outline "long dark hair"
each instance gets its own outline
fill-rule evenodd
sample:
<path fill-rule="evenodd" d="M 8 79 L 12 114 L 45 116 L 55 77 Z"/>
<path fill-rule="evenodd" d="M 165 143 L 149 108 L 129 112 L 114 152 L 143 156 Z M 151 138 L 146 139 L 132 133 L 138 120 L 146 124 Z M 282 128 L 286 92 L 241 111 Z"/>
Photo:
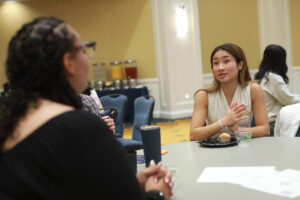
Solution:
<path fill-rule="evenodd" d="M 222 50 L 226 51 L 232 55 L 235 59 L 238 65 L 242 60 L 243 62 L 242 68 L 239 72 L 238 76 L 238 80 L 239 84 L 243 87 L 246 87 L 252 79 L 251 78 L 249 71 L 247 62 L 246 57 L 242 49 L 238 46 L 234 44 L 230 43 L 225 43 L 225 44 L 218 46 L 212 51 L 210 59 L 211 67 L 212 69 L 213 67 L 213 57 L 217 51 Z M 214 77 L 214 80 L 211 86 L 207 88 L 202 88 L 196 91 L 195 94 L 195 96 L 198 91 L 206 91 L 209 93 L 217 91 L 219 88 L 220 90 L 220 84 L 218 80 Z"/>
<path fill-rule="evenodd" d="M 286 63 L 286 52 L 284 48 L 282 46 L 278 45 L 271 44 L 266 47 L 264 51 L 263 58 L 261 62 L 259 67 L 259 71 L 255 74 L 255 80 L 258 80 L 259 83 L 269 72 L 272 72 L 281 76 L 285 82 L 285 83 L 289 83 L 289 79 L 287 76 L 288 67 Z"/>
<path fill-rule="evenodd" d="M 51 100 L 60 103 L 72 106 L 76 108 L 81 108 L 81 102 L 75 91 L 69 83 L 66 76 L 63 66 L 63 58 L 64 54 L 73 50 L 74 36 L 69 30 L 68 25 L 61 20 L 53 17 L 41 17 L 33 20 L 33 21 L 23 25 L 22 27 L 10 41 L 8 51 L 8 57 L 6 61 L 6 74 L 11 90 L 10 94 L 6 101 L 2 106 L 0 112 L 0 146 L 2 146 L 7 137 L 11 135 L 20 118 L 25 115 L 28 108 L 32 106 L 37 107 L 38 99 L 42 98 Z"/>

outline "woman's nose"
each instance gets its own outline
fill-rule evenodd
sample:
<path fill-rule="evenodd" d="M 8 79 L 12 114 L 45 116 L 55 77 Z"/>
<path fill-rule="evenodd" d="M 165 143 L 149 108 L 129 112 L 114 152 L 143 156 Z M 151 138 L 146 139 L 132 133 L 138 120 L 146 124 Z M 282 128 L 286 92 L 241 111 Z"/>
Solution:
<path fill-rule="evenodd" d="M 223 63 L 220 63 L 219 65 L 219 69 L 224 69 L 224 67 Z"/>

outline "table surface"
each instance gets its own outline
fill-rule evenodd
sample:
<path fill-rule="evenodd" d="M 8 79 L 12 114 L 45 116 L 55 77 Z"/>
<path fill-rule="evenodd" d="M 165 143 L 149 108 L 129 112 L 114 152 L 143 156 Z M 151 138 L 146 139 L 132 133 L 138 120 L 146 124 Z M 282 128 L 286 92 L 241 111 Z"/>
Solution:
<path fill-rule="evenodd" d="M 261 200 L 269 200 L 290 199 L 288 198 L 275 195 L 242 187 L 239 185 L 227 183 L 197 183 L 196 181 L 206 166 L 207 167 L 226 167 L 249 166 L 275 166 L 275 169 L 279 171 L 290 168 L 291 169 L 300 170 L 300 161 L 299 157 L 300 151 L 300 138 L 292 137 L 293 138 L 273 137 L 265 137 L 252 139 L 250 146 L 246 147 L 235 146 L 220 148 L 208 148 L 202 147 L 196 142 L 189 142 L 167 145 L 163 145 L 161 149 L 167 149 L 168 153 L 162 156 L 162 161 L 167 165 L 171 165 L 176 166 L 179 170 L 177 180 L 177 184 L 174 189 L 174 194 L 171 200 L 196 200 L 200 199 L 204 200 L 217 199 L 226 199 Z M 145 166 L 139 163 L 138 168 L 139 170 Z M 298 197 L 294 199 L 300 199 L 300 197 Z"/>

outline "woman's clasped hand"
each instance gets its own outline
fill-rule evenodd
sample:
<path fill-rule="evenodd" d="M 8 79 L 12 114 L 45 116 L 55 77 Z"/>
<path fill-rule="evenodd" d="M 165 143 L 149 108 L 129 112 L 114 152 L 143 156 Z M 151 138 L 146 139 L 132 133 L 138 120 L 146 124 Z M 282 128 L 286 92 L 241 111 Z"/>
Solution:
<path fill-rule="evenodd" d="M 227 111 L 225 117 L 220 120 L 223 126 L 228 128 L 233 131 L 237 129 L 238 127 L 238 122 L 240 121 L 248 118 L 249 117 L 244 115 L 249 112 L 248 109 L 248 105 L 236 102 L 235 102 L 233 103 L 232 103 Z"/>
<path fill-rule="evenodd" d="M 172 180 L 172 173 L 168 172 L 167 168 L 160 163 L 156 164 L 152 159 L 148 167 L 143 169 L 138 175 L 137 178 L 141 186 L 144 190 L 145 191 L 157 190 L 162 192 L 165 198 L 165 199 L 169 199 L 169 197 L 173 195 L 172 190 L 174 184 Z"/>

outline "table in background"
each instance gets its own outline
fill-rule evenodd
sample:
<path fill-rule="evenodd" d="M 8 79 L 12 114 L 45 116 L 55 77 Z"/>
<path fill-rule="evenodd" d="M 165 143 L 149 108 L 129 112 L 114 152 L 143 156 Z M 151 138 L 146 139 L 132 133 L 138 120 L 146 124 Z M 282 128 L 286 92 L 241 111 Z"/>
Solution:
<path fill-rule="evenodd" d="M 231 167 L 254 166 L 275 166 L 275 169 L 279 171 L 290 168 L 296 170 L 300 170 L 300 163 L 299 159 L 300 149 L 300 138 L 294 137 L 289 138 L 285 137 L 263 137 L 261 138 L 254 138 L 251 142 L 250 146 L 246 147 L 235 146 L 222 148 L 210 148 L 200 147 L 197 142 L 189 142 L 167 145 L 163 145 L 161 149 L 167 149 L 168 153 L 162 156 L 162 162 L 167 165 L 169 164 L 179 168 L 178 185 L 173 189 L 174 194 L 171 200 L 200 200 L 216 200 L 220 199 L 241 200 L 251 200 L 255 199 L 260 200 L 286 200 L 290 198 L 275 195 L 243 187 L 239 185 L 227 183 L 197 183 L 196 181 L 206 166 L 207 167 Z M 138 171 L 146 166 L 143 164 L 138 164 Z M 295 199 L 300 199 L 300 197 L 296 197 Z"/>
<path fill-rule="evenodd" d="M 148 92 L 148 88 L 145 86 L 137 88 L 130 88 L 126 89 L 122 88 L 123 89 L 105 90 L 96 90 L 98 96 L 101 97 L 110 94 L 122 94 L 127 96 L 128 100 L 127 109 L 126 107 L 125 116 L 125 121 L 127 122 L 131 122 L 132 124 L 134 117 L 134 100 L 138 97 L 149 94 Z"/>

